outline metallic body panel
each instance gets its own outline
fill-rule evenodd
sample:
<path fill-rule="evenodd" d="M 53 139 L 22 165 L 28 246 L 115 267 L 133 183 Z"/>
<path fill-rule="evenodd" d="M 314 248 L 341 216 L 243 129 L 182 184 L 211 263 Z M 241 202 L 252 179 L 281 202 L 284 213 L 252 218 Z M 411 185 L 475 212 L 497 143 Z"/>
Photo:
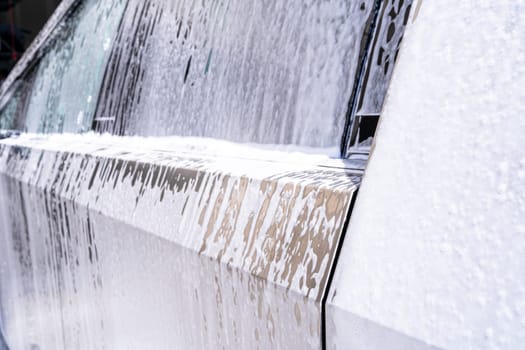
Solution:
<path fill-rule="evenodd" d="M 525 7 L 511 0 L 484 3 L 473 1 L 459 2 L 451 0 L 427 1 L 415 2 L 389 92 L 378 133 L 349 224 L 327 300 L 327 349 L 377 350 L 390 349 L 523 349 L 525 342 L 525 139 L 525 89 L 525 20 Z"/>
<path fill-rule="evenodd" d="M 350 164 L 335 160 L 319 167 L 314 163 L 239 159 L 235 157 L 201 156 L 195 147 L 184 151 L 179 145 L 159 144 L 154 141 L 136 146 L 133 138 L 66 136 L 37 137 L 24 135 L 19 138 L 3 140 L 0 147 L 1 255 L 2 307 L 8 341 L 21 347 L 35 344 L 43 348 L 92 348 L 109 347 L 141 348 L 140 344 L 155 344 L 154 348 L 244 348 L 319 349 L 321 345 L 321 301 L 351 201 L 360 179 L 360 162 L 353 170 L 345 168 Z"/>

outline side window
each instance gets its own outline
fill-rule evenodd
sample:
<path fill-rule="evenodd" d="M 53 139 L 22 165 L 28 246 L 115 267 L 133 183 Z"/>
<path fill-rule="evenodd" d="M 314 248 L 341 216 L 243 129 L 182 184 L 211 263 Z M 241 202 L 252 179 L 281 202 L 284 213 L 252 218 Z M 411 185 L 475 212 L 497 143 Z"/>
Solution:
<path fill-rule="evenodd" d="M 109 65 L 111 72 L 104 81 L 95 121 L 96 129 L 122 135 L 164 136 L 172 135 L 213 137 L 242 142 L 339 148 L 346 119 L 347 108 L 360 62 L 361 40 L 366 31 L 369 19 L 374 13 L 375 0 L 352 1 L 346 0 L 318 1 L 291 0 L 257 1 L 130 0 Z"/>
<path fill-rule="evenodd" d="M 413 0 L 316 0 L 305 2 L 301 0 L 244 1 L 142 0 L 76 0 L 74 7 L 46 41 L 36 58 L 0 101 L 0 128 L 44 133 L 81 132 L 93 129 L 118 135 L 164 136 L 174 135 L 210 137 L 242 142 L 330 148 L 332 155 L 340 149 L 342 157 L 356 151 L 369 151 Z"/>
<path fill-rule="evenodd" d="M 0 114 L 0 127 L 42 133 L 65 132 L 75 133 L 90 130 L 99 91 L 112 45 L 125 5 L 125 0 L 106 1 L 102 0 L 86 0 L 81 1 L 55 32 L 43 49 L 43 53 L 35 65 L 18 81 L 13 85 L 10 100 L 4 105 Z"/>

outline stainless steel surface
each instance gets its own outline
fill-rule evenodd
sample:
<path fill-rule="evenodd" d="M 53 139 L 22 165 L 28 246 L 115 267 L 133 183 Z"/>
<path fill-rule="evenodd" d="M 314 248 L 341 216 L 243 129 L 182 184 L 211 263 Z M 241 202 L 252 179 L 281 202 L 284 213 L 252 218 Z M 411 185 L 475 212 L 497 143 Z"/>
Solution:
<path fill-rule="evenodd" d="M 153 348 L 242 348 L 319 349 L 321 345 L 321 302 L 350 203 L 360 179 L 359 169 L 343 169 L 337 159 L 319 166 L 314 162 L 257 160 L 202 155 L 194 147 L 184 150 L 181 144 L 137 142 L 134 138 L 66 136 L 39 137 L 23 136 L 2 141 L 0 146 L 1 258 L 2 307 L 8 341 L 18 348 L 36 344 L 42 348 L 138 348 L 142 345 L 154 344 Z"/>
<path fill-rule="evenodd" d="M 376 139 L 338 260 L 326 307 L 328 349 L 376 350 L 391 349 L 522 349 L 525 343 L 525 121 L 525 40 L 525 7 L 512 0 L 489 2 L 443 0 L 437 1 L 418 0 L 409 22 Z"/>

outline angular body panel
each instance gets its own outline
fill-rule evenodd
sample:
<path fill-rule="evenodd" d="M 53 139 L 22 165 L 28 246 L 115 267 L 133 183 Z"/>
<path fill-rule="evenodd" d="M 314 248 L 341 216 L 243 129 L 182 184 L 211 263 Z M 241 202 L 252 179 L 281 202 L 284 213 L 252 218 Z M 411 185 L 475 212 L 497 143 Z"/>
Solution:
<path fill-rule="evenodd" d="M 328 298 L 327 317 L 329 349 L 347 349 L 350 343 L 355 350 L 385 349 L 379 338 L 386 339 L 389 349 L 426 348 L 453 349 L 522 349 L 525 343 L 525 91 L 525 8 L 522 3 L 511 0 L 488 2 L 442 0 L 417 2 L 405 36 L 371 157 L 350 222 Z"/>
<path fill-rule="evenodd" d="M 130 138 L 79 137 L 73 145 L 69 136 L 37 137 L 24 136 L 18 139 L 5 140 L 0 147 L 0 168 L 2 187 L 2 284 L 10 287 L 1 295 L 8 342 L 27 345 L 26 332 L 35 336 L 30 340 L 42 347 L 90 348 L 94 340 L 105 346 L 124 344 L 135 348 L 141 342 L 163 342 L 196 349 L 214 343 L 231 348 L 319 348 L 321 344 L 321 301 L 352 198 L 360 179 L 360 171 L 318 166 L 302 161 L 287 164 L 262 160 L 242 160 L 226 157 L 194 158 L 196 151 L 191 156 L 151 141 L 137 147 Z M 136 338 L 127 336 L 142 327 L 146 333 Z M 331 161 L 341 167 L 341 161 Z"/>

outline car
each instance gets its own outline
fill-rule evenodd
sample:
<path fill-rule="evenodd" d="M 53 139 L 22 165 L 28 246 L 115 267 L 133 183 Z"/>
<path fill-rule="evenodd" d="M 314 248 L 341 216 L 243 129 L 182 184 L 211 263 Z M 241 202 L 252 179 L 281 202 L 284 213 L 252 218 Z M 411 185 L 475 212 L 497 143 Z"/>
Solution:
<path fill-rule="evenodd" d="M 525 51 L 519 40 L 525 27 L 510 14 L 524 13 L 509 0 L 488 4 L 397 0 L 229 1 L 208 2 L 156 0 L 65 0 L 0 88 L 0 228 L 0 330 L 9 349 L 173 349 L 387 349 L 519 348 L 524 336 L 523 319 L 524 217 L 522 141 L 523 74 L 504 67 L 520 67 Z M 477 58 L 498 56 L 504 68 L 481 64 Z M 494 130 L 492 115 L 501 121 L 503 116 L 513 123 Z M 489 131 L 509 152 L 487 143 Z M 512 40 L 497 40 L 506 32 Z"/>
<path fill-rule="evenodd" d="M 286 2 L 258 3 L 206 3 L 132 0 L 120 1 L 65 1 L 1 87 L 0 122 L 5 138 L 0 148 L 2 182 L 2 316 L 7 343 L 13 348 L 254 348 L 320 349 L 324 341 L 324 305 L 337 254 L 364 169 L 373 133 L 411 2 L 376 5 L 375 1 Z M 377 81 L 365 88 L 364 74 L 373 75 Z"/>

